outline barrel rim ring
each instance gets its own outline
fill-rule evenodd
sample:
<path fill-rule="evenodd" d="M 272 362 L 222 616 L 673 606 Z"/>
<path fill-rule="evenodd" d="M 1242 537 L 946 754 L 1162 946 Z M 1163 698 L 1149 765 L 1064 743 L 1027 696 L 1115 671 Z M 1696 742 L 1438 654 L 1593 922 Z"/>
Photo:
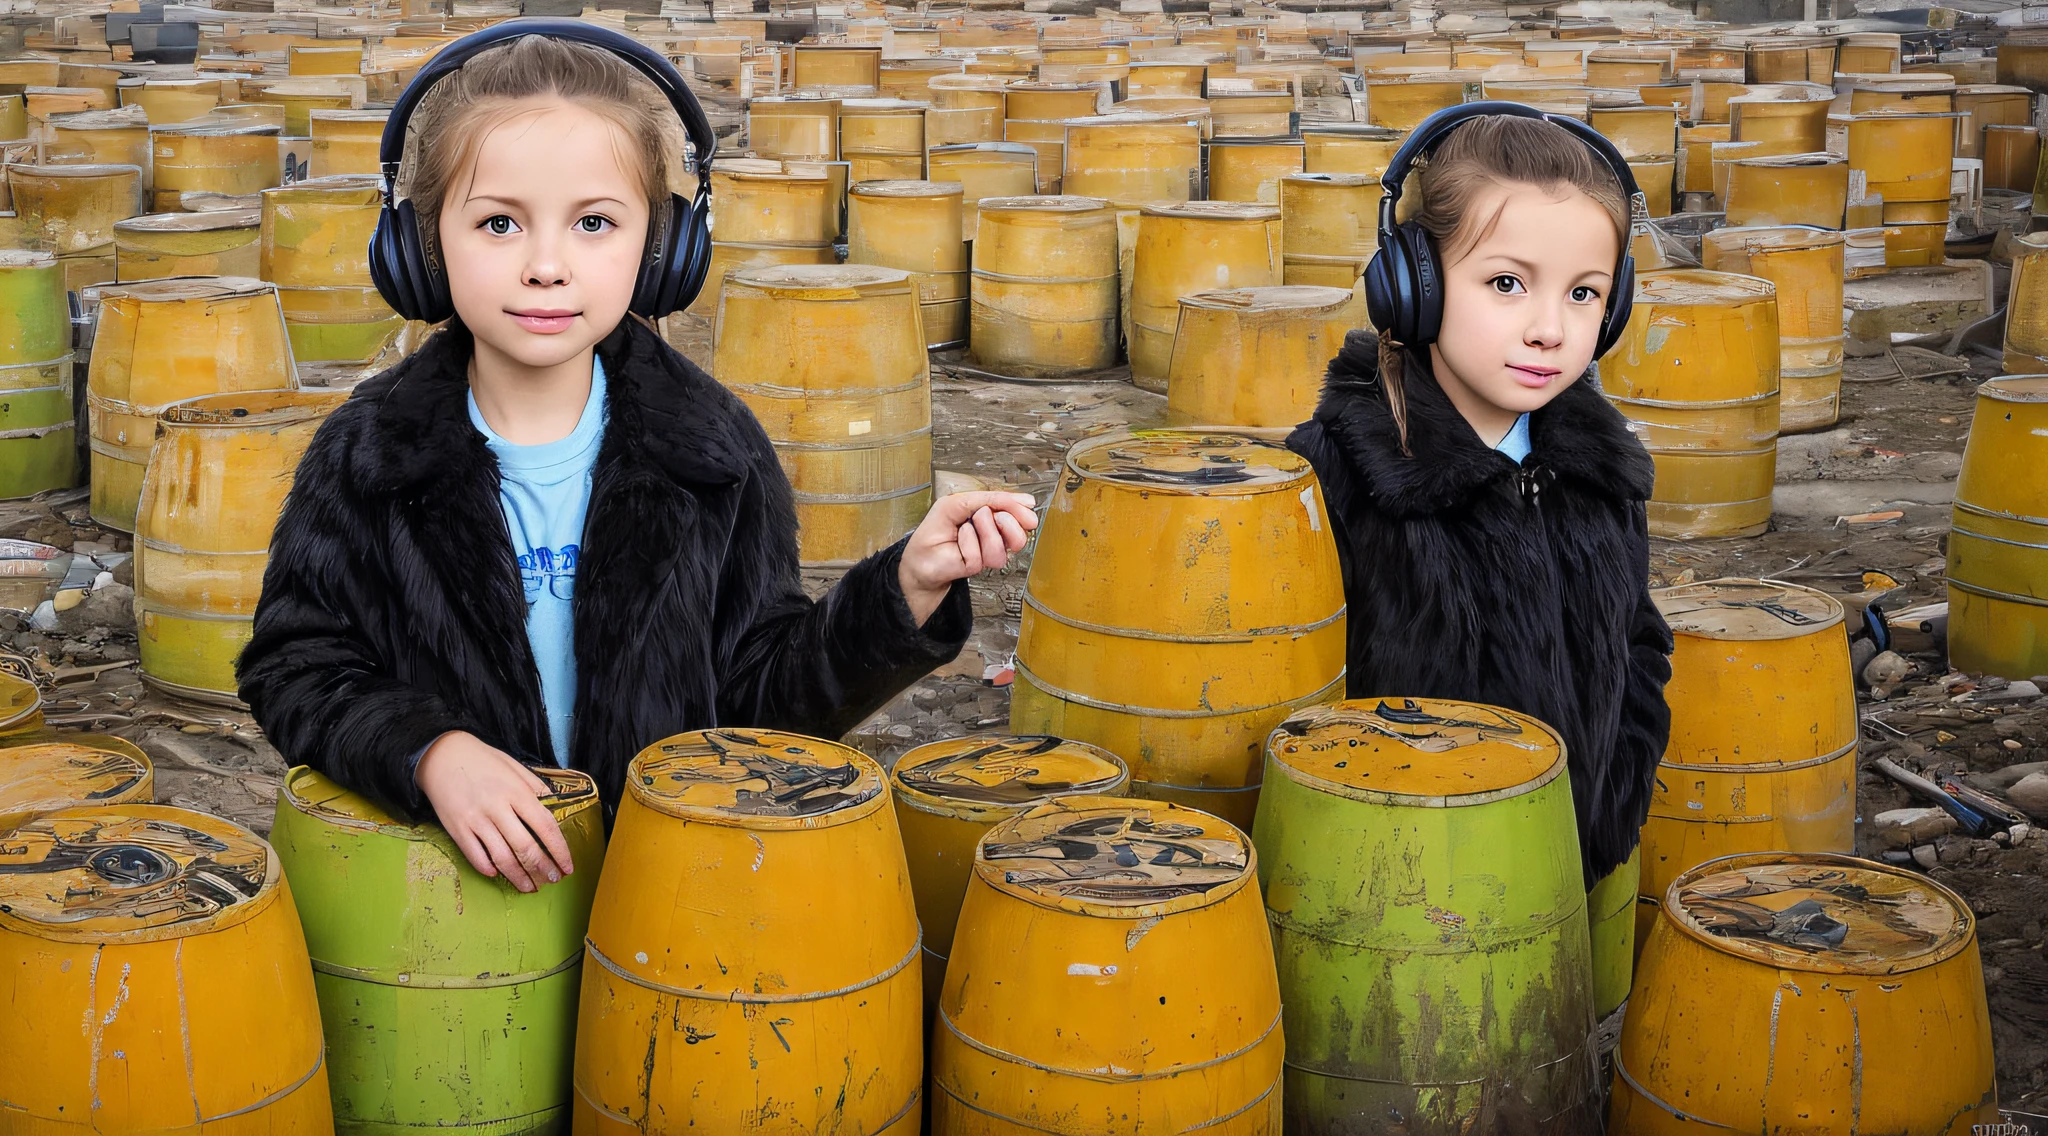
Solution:
<path fill-rule="evenodd" d="M 1957 579 L 1950 575 L 1946 581 L 1950 588 L 1985 599 L 2014 603 L 2032 607 L 2048 607 L 2048 598 L 2023 596 L 1994 589 Z"/>
<path fill-rule="evenodd" d="M 1246 645 L 1261 639 L 1283 638 L 1294 639 L 1324 630 L 1347 617 L 1348 605 L 1340 602 L 1336 610 L 1328 616 L 1304 624 L 1282 624 L 1222 634 L 1181 634 L 1095 623 L 1055 612 L 1030 589 L 1027 578 L 1026 588 L 1022 594 L 1022 603 L 1033 611 L 1064 626 L 1114 639 L 1134 639 L 1147 641 L 1223 645 Z"/>
<path fill-rule="evenodd" d="M 1818 589 L 1785 581 L 1762 578 L 1725 577 L 1652 590 L 1653 604 L 1658 593 L 1671 593 L 1685 589 L 1722 584 L 1786 589 L 1818 596 L 1827 602 L 1830 608 L 1829 614 L 1815 624 L 1790 629 L 1787 633 L 1767 636 L 1757 635 L 1738 636 L 1671 627 L 1673 634 L 1701 640 L 1750 643 L 1775 642 L 1804 638 L 1821 633 L 1846 621 L 1846 607 L 1834 597 Z M 1751 502 L 1712 503 L 1706 507 L 1743 504 Z"/>
<path fill-rule="evenodd" d="M 442 826 L 431 821 L 415 823 L 388 823 L 341 817 L 315 810 L 302 794 L 301 785 L 309 775 L 319 776 L 352 793 L 356 792 L 307 765 L 296 765 L 289 768 L 280 786 L 279 806 L 288 806 L 313 824 L 360 833 L 374 833 L 412 842 L 438 844 L 459 861 L 463 858 Z M 559 811 L 549 809 L 560 823 L 596 807 L 601 803 L 595 780 L 586 772 L 570 768 L 562 768 L 552 771 L 587 782 L 587 795 L 574 800 Z"/>
<path fill-rule="evenodd" d="M 952 1036 L 973 1050 L 1004 1063 L 1021 1066 L 1043 1073 L 1101 1084 L 1130 1085 L 1163 1080 L 1222 1065 L 1248 1057 L 1271 1040 L 1282 1028 L 1285 1007 L 1277 1006 L 1274 1018 L 1258 1036 L 1233 1051 L 1195 1062 L 1174 1065 L 1164 1069 L 1130 1072 L 1108 1073 L 1100 1070 L 1051 1065 L 999 1048 L 969 1036 L 950 1018 L 942 997 L 934 1008 L 936 1016 Z"/>
<path fill-rule="evenodd" d="M 1056 799 L 1073 796 L 1109 796 L 1126 794 L 1131 780 L 1130 767 L 1121 757 L 1103 747 L 1084 740 L 1048 734 L 1024 735 L 999 730 L 984 731 L 929 743 L 904 753 L 889 770 L 889 780 L 897 803 L 930 815 L 992 825 Z M 1119 774 L 1112 782 L 1047 793 L 1026 802 L 994 804 L 945 798 L 904 784 L 899 778 L 905 761 L 921 749 L 951 741 L 989 740 L 1020 737 L 1054 737 L 1064 745 L 1079 746 L 1114 766 Z"/>
<path fill-rule="evenodd" d="M 1276 702 L 1246 707 L 1232 707 L 1218 710 L 1165 708 L 1108 702 L 1064 689 L 1045 680 L 1019 658 L 1011 662 L 1015 677 L 1028 683 L 1049 697 L 1061 702 L 1105 712 L 1155 719 L 1210 720 L 1263 713 L 1282 708 L 1297 709 L 1316 704 L 1332 690 L 1341 690 L 1349 672 L 1341 668 L 1331 682 L 1312 692 Z"/>
<path fill-rule="evenodd" d="M 1848 974 L 1878 977 L 1910 973 L 1938 965 L 1976 946 L 1976 915 L 1959 893 L 1928 877 L 1856 856 L 1825 852 L 1748 852 L 1716 857 L 1679 873 L 1667 887 L 1658 905 L 1663 919 L 1681 933 L 1723 955 L 1748 964 L 1801 973 Z M 1885 965 L 1853 965 L 1810 957 L 1794 957 L 1790 952 L 1766 950 L 1762 955 L 1733 949 L 1728 940 L 1712 935 L 1683 914 L 1679 898 L 1681 887 L 1712 874 L 1741 867 L 1781 864 L 1833 866 L 1900 878 L 1928 888 L 1949 905 L 1957 920 L 1944 939 L 1925 953 Z"/>
<path fill-rule="evenodd" d="M 1191 438 L 1222 437 L 1238 439 L 1248 443 L 1268 445 L 1300 461 L 1297 454 L 1246 427 L 1209 427 L 1192 425 L 1149 429 L 1122 429 L 1082 439 L 1067 447 L 1060 463 L 1067 477 L 1076 477 L 1124 492 L 1152 495 L 1213 499 L 1252 497 L 1284 492 L 1298 493 L 1304 483 L 1313 488 L 1319 486 L 1312 466 L 1303 460 L 1300 468 L 1280 481 L 1210 487 L 1182 487 L 1169 484 L 1143 485 L 1127 482 L 1103 473 L 1082 469 L 1076 463 L 1077 457 L 1112 445 L 1175 436 Z"/>
<path fill-rule="evenodd" d="M 1091 918 L 1135 921 L 1209 908 L 1225 902 L 1256 881 L 1258 869 L 1257 849 L 1249 835 L 1224 818 L 1182 804 L 1134 796 L 1116 797 L 1071 796 L 1059 798 L 999 822 L 977 839 L 970 874 L 970 887 L 977 881 L 1001 894 L 1047 910 Z M 1238 839 L 1246 852 L 1246 864 L 1235 878 L 1202 893 L 1180 896 L 1161 902 L 1123 906 L 1096 901 L 1048 895 L 998 878 L 1006 873 L 983 860 L 982 847 L 990 840 L 1028 818 L 1035 818 L 1059 810 L 1077 811 L 1085 803 L 1098 811 L 1131 810 L 1153 813 L 1175 810 L 1194 814 L 1217 823 Z"/>
<path fill-rule="evenodd" d="M 921 957 L 925 946 L 921 928 L 918 924 L 918 931 L 910 948 L 901 958 L 878 974 L 829 990 L 777 995 L 733 991 L 722 994 L 710 991 L 674 986 L 631 973 L 604 953 L 591 936 L 585 935 L 583 956 L 597 962 L 600 967 L 630 984 L 661 994 L 699 1001 L 736 1005 L 781 1005 L 813 1003 L 839 998 L 874 987 L 893 979 Z"/>
<path fill-rule="evenodd" d="M 701 734 L 726 732 L 734 727 L 715 727 L 709 730 L 689 731 L 653 742 L 639 751 L 629 763 L 626 773 L 626 793 L 621 797 L 620 808 L 630 801 L 657 814 L 691 823 L 701 823 L 749 831 L 815 831 L 861 820 L 890 805 L 893 797 L 887 772 L 874 757 L 841 742 L 778 730 L 758 730 L 754 732 L 802 739 L 807 744 L 824 746 L 847 755 L 850 763 L 875 776 L 879 790 L 866 799 L 820 815 L 781 817 L 740 815 L 713 807 L 690 805 L 651 796 L 633 771 L 642 758 L 677 739 Z"/>
<path fill-rule="evenodd" d="M 1706 772 L 1722 774 L 1779 773 L 1824 765 L 1856 754 L 1860 743 L 1857 739 L 1827 753 L 1793 761 L 1770 761 L 1750 763 L 1684 763 L 1660 761 L 1657 768 L 1693 772 Z"/>
<path fill-rule="evenodd" d="M 2040 373 L 2004 374 L 1985 381 L 1977 389 L 1977 394 L 1981 397 L 2003 402 L 2023 405 L 2048 403 L 2048 374 Z M 2014 379 L 2027 380 L 2037 380 L 2045 388 L 2039 393 L 2020 393 L 1998 385 Z"/>
<path fill-rule="evenodd" d="M 2031 515 L 2006 512 L 1986 508 L 1958 498 L 1953 504 L 1954 509 L 1997 521 L 2013 522 L 2048 529 L 2048 517 L 2036 517 Z M 1983 535 L 1963 530 L 1973 537 Z"/>
<path fill-rule="evenodd" d="M 1281 761 L 1274 748 L 1285 727 L 1277 724 L 1269 733 L 1263 747 L 1265 763 L 1269 771 L 1264 781 L 1272 781 L 1270 769 L 1277 768 L 1291 781 L 1307 789 L 1364 803 L 1402 807 L 1437 808 L 1456 808 L 1496 803 L 1536 792 L 1549 785 L 1567 771 L 1568 755 L 1566 743 L 1554 728 L 1529 715 L 1518 715 L 1529 723 L 1539 727 L 1556 742 L 1557 757 L 1543 772 L 1526 781 L 1497 789 L 1465 794 L 1411 794 L 1347 785 L 1329 780 Z"/>

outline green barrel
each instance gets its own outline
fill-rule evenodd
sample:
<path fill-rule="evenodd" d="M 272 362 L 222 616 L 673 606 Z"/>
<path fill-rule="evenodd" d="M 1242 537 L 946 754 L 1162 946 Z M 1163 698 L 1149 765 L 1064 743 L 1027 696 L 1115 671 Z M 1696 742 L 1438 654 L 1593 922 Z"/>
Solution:
<path fill-rule="evenodd" d="M 0 498 L 19 498 L 52 489 L 72 487 L 78 482 L 70 318 L 62 268 L 54 257 L 39 253 L 0 250 Z"/>
<path fill-rule="evenodd" d="M 1585 1133 L 1599 1131 L 1591 951 L 1575 818 L 1561 739 L 1535 719 L 1494 707 L 1448 700 L 1358 700 L 1303 711 L 1273 731 L 1253 836 L 1279 970 L 1288 1043 L 1284 1096 L 1289 1136 L 1376 1134 L 1448 1136 L 1487 1132 Z"/>
<path fill-rule="evenodd" d="M 567 1133 L 582 945 L 604 853 L 602 813 L 593 781 L 578 771 L 535 769 L 555 792 L 544 800 L 560 824 L 574 861 L 575 873 L 530 895 L 475 872 L 439 825 L 406 825 L 369 800 L 302 766 L 287 774 L 271 835 L 296 900 L 312 959 L 325 1036 L 336 1131 L 341 1136 Z"/>
<path fill-rule="evenodd" d="M 1594 978 L 1594 1007 L 1596 1016 L 1603 1019 L 1617 1010 L 1628 997 L 1631 985 L 1635 946 L 1637 891 L 1640 885 L 1640 850 L 1640 846 L 1628 859 L 1596 883 L 1587 898 Z"/>

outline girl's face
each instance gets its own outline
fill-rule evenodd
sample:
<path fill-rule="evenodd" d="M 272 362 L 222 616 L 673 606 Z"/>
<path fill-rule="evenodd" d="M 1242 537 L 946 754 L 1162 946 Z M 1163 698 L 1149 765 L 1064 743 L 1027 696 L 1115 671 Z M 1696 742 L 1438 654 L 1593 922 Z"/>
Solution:
<path fill-rule="evenodd" d="M 1585 193 L 1568 187 L 1551 190 L 1510 182 L 1479 193 L 1469 215 L 1477 225 L 1497 217 L 1489 230 L 1453 242 L 1443 269 L 1444 309 L 1440 334 L 1431 349 L 1435 375 L 1451 400 L 1483 436 L 1504 434 L 1520 414 L 1542 408 L 1578 379 L 1591 363 L 1620 250 L 1611 214 Z"/>
<path fill-rule="evenodd" d="M 480 141 L 472 165 L 452 177 L 437 227 L 454 308 L 477 341 L 480 360 L 491 355 L 528 369 L 546 369 L 579 358 L 616 327 L 627 312 L 646 241 L 650 209 L 638 172 L 621 163 L 631 150 L 610 120 L 558 97 L 524 99 Z"/>

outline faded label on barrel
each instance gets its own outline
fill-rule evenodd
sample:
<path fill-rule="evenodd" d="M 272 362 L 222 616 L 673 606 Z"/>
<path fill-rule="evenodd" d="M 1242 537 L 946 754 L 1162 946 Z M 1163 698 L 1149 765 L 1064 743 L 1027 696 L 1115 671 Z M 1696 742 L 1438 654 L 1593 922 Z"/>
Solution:
<path fill-rule="evenodd" d="M 676 803 L 746 816 L 790 818 L 819 816 L 867 802 L 883 790 L 878 768 L 844 747 L 799 735 L 770 731 L 714 730 L 684 736 L 681 740 L 666 742 L 635 759 L 631 775 L 648 794 Z"/>
<path fill-rule="evenodd" d="M 145 807 L 130 813 L 115 808 L 70 810 L 34 817 L 0 837 L 0 911 L 35 923 L 110 934 L 206 921 L 261 895 L 270 879 L 270 847 L 252 834 L 225 820 L 183 810 Z"/>
<path fill-rule="evenodd" d="M 1049 896 L 1083 899 L 1106 904 L 1138 906 L 1204 893 L 1241 879 L 1249 863 L 1249 847 L 1242 834 L 1226 822 L 1191 810 L 1133 805 L 1110 808 L 1072 809 L 1053 805 L 994 829 L 978 850 L 979 861 L 1001 872 L 1003 881 Z"/>
<path fill-rule="evenodd" d="M 1674 632 L 1718 639 L 1760 640 L 1789 638 L 1809 634 L 1840 623 L 1845 615 L 1841 604 L 1823 593 L 1807 588 L 1759 580 L 1725 579 L 1652 591 L 1656 604 Z"/>
<path fill-rule="evenodd" d="M 1723 942 L 1726 950 L 1775 965 L 1807 959 L 1861 972 L 1880 973 L 1930 964 L 1953 953 L 1971 934 L 1970 925 L 1947 893 L 1904 873 L 1834 864 L 1790 862 L 1741 865 L 1707 874 L 1679 886 L 1680 917 Z"/>
<path fill-rule="evenodd" d="M 1128 484 L 1179 488 L 1192 491 L 1283 484 L 1308 476 L 1307 462 L 1282 445 L 1246 436 L 1165 431 L 1140 431 L 1092 445 L 1075 446 L 1067 461 L 1078 472 Z"/>
<path fill-rule="evenodd" d="M 146 762 L 126 753 L 105 751 L 74 743 L 50 743 L 12 747 L 0 752 L 0 816 L 48 811 L 81 804 L 122 803 L 132 799 L 151 777 L 151 768 Z"/>
<path fill-rule="evenodd" d="M 1563 752 L 1559 739 L 1541 722 L 1513 711 L 1484 704 L 1435 699 L 1348 700 L 1307 709 L 1282 722 L 1268 744 L 1276 763 L 1338 786 L 1409 795 L 1436 797 L 1497 792 L 1536 784 L 1558 766 Z"/>
<path fill-rule="evenodd" d="M 1095 746 L 1044 735 L 957 738 L 921 747 L 905 755 L 895 773 L 902 786 L 937 798 L 986 804 L 1024 805 L 1068 794 L 1097 794 L 1114 790 L 1127 777 L 1123 765 Z"/>

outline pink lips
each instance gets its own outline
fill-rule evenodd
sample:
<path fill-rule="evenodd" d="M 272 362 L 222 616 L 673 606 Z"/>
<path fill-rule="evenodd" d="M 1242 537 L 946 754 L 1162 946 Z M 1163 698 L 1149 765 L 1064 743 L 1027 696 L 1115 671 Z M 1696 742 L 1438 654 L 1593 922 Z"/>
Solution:
<path fill-rule="evenodd" d="M 1556 369 L 1524 366 L 1510 364 L 1509 368 L 1518 382 L 1526 387 L 1539 388 L 1546 386 L 1558 376 L 1561 372 Z"/>
<path fill-rule="evenodd" d="M 557 334 L 567 330 L 573 323 L 578 313 L 574 311 L 549 309 L 531 309 L 522 311 L 511 311 L 507 312 L 522 329 L 539 334 Z"/>

